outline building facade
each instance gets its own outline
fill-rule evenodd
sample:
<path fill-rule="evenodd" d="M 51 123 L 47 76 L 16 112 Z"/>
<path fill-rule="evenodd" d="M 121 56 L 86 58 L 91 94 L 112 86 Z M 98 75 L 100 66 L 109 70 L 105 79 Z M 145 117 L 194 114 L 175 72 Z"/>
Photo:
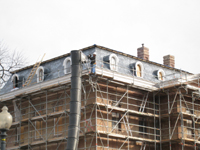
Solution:
<path fill-rule="evenodd" d="M 159 64 L 149 60 L 149 49 L 143 45 L 137 49 L 138 53 L 137 57 L 104 47 L 97 45 L 93 45 L 79 50 L 86 55 L 96 53 L 95 65 L 91 65 L 90 61 L 87 61 L 82 64 L 81 107 L 81 115 L 78 150 L 85 150 L 185 150 L 200 150 L 200 121 L 199 117 L 200 113 L 199 80 L 200 75 L 196 75 L 174 68 L 175 64 L 174 56 L 170 55 L 164 56 L 163 64 Z M 39 150 L 45 150 L 66 149 L 67 142 L 70 108 L 71 68 L 71 60 L 70 53 L 63 55 L 43 62 L 33 71 L 34 66 L 29 66 L 15 71 L 5 86 L 1 89 L 0 102 L 1 106 L 6 105 L 13 117 L 13 124 L 8 132 L 7 145 L 7 149 L 12 150 L 18 149 Z M 91 66 L 95 68 L 95 73 L 91 73 Z M 25 82 L 32 77 L 28 86 Z M 32 71 L 34 75 L 29 75 Z"/>

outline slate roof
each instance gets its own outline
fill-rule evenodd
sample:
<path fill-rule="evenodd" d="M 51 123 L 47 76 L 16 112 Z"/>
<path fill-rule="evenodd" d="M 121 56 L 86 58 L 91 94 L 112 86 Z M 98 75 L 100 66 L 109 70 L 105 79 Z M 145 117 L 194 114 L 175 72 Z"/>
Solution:
<path fill-rule="evenodd" d="M 124 59 L 124 61 L 122 65 L 127 66 L 125 67 L 129 66 L 128 62 L 126 58 L 128 57 L 129 60 L 135 60 L 132 62 L 140 61 L 144 63 L 146 65 L 147 71 L 152 72 L 152 75 L 154 71 L 160 69 L 158 68 L 162 68 L 169 72 L 180 72 L 181 70 L 167 66 L 157 63 L 152 61 L 144 60 L 135 56 L 134 56 L 118 51 L 108 48 L 94 44 L 90 46 L 80 49 L 85 55 L 91 54 L 95 51 L 97 51 L 97 55 L 101 56 L 97 58 L 104 60 L 103 59 L 104 55 L 106 56 L 112 53 L 117 54 L 119 57 Z M 44 66 L 45 72 L 44 80 L 47 81 L 66 75 L 64 74 L 64 70 L 63 61 L 68 57 L 70 57 L 70 53 L 68 53 L 63 55 L 47 60 L 42 62 L 40 66 Z M 22 80 L 19 82 L 25 82 L 33 67 L 33 65 L 31 65 L 14 71 L 13 70 L 12 74 L 17 74 Z M 13 85 L 11 81 L 11 76 L 10 78 L 4 87 L 1 89 L 0 94 L 8 93 L 8 92 L 12 91 L 13 87 Z M 35 75 L 31 83 L 32 84 L 36 84 L 37 82 L 36 77 L 37 79 L 36 75 Z M 148 80 L 156 81 L 156 79 L 146 76 L 145 79 Z M 105 65 L 104 69 L 109 69 L 109 67 Z M 192 74 L 190 73 L 185 71 L 181 71 L 188 74 Z M 125 73 L 131 75 L 130 71 Z M 124 73 L 123 69 L 122 71 L 121 69 L 121 73 Z M 20 88 L 22 88 L 22 84 L 20 84 Z M 99 65 L 100 68 L 100 64 L 99 63 L 97 66 Z M 82 68 L 85 69 L 85 66 Z M 102 51 L 103 53 L 100 52 Z"/>

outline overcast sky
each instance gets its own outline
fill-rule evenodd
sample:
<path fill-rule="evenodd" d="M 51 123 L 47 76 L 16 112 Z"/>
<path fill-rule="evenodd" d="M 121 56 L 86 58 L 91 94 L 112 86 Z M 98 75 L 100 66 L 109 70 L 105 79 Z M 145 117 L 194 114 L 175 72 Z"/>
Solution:
<path fill-rule="evenodd" d="M 40 55 L 46 53 L 45 60 L 70 52 L 71 50 L 80 49 L 95 44 L 103 46 L 132 55 L 137 56 L 137 49 L 142 43 L 149 48 L 150 54 L 150 60 L 159 63 L 163 64 L 163 56 L 170 54 L 175 56 L 175 67 L 193 73 L 200 73 L 200 0 L 31 0 L 0 0 L 0 40 L 2 40 L 8 45 L 10 49 L 16 49 L 23 52 L 25 56 L 29 58 L 29 64 L 34 64 Z"/>

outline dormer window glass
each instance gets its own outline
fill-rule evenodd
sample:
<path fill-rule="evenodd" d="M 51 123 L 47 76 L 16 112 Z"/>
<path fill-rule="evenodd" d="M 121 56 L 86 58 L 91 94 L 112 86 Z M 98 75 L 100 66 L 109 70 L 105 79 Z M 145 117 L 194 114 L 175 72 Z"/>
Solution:
<path fill-rule="evenodd" d="M 136 66 L 136 71 L 137 77 L 141 77 L 142 76 L 141 67 L 139 64 Z"/>
<path fill-rule="evenodd" d="M 158 69 L 157 76 L 158 80 L 163 81 L 164 81 L 165 72 L 161 69 L 159 71 Z"/>
<path fill-rule="evenodd" d="M 111 70 L 116 71 L 118 70 L 118 64 L 119 60 L 117 56 L 118 55 L 112 54 L 109 56 L 110 68 Z"/>
<path fill-rule="evenodd" d="M 161 72 L 159 72 L 159 80 L 163 80 L 163 76 Z"/>
<path fill-rule="evenodd" d="M 15 73 L 12 77 L 11 81 L 13 82 L 13 88 L 18 88 L 19 86 L 19 76 L 16 74 Z"/>
<path fill-rule="evenodd" d="M 115 57 L 112 57 L 111 60 L 110 64 L 111 62 L 111 70 L 116 70 L 116 61 Z"/>
<path fill-rule="evenodd" d="M 66 68 L 65 68 L 67 73 L 70 73 L 71 71 L 70 61 L 69 59 L 66 63 Z"/>
<path fill-rule="evenodd" d="M 44 80 L 44 69 L 41 65 L 37 70 L 36 72 L 37 76 L 37 83 L 45 81 Z"/>
<path fill-rule="evenodd" d="M 41 68 L 39 71 L 39 81 L 40 83 L 43 79 L 43 70 Z"/>
<path fill-rule="evenodd" d="M 64 74 L 68 74 L 71 73 L 71 59 L 72 58 L 68 57 L 64 60 L 63 64 L 64 68 Z"/>
<path fill-rule="evenodd" d="M 135 65 L 135 75 L 138 77 L 143 77 L 143 72 L 144 68 L 142 63 L 141 62 L 137 62 Z"/>
<path fill-rule="evenodd" d="M 15 76 L 13 80 L 13 88 L 19 87 L 18 86 L 18 80 L 16 76 Z"/>

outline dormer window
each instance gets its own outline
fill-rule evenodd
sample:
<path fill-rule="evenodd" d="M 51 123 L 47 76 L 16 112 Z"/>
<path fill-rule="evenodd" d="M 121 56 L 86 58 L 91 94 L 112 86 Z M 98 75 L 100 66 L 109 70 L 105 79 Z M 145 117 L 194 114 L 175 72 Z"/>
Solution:
<path fill-rule="evenodd" d="M 141 62 L 137 62 L 135 65 L 135 73 L 137 77 L 143 77 L 143 64 Z"/>
<path fill-rule="evenodd" d="M 42 81 L 43 79 L 43 70 L 41 68 L 39 71 L 39 81 Z"/>
<path fill-rule="evenodd" d="M 43 82 L 44 78 L 44 69 L 41 65 L 37 70 L 36 72 L 37 76 L 37 83 L 42 82 Z"/>
<path fill-rule="evenodd" d="M 118 55 L 112 54 L 109 56 L 110 68 L 111 70 L 116 71 L 118 70 L 118 64 L 119 60 L 117 56 Z"/>
<path fill-rule="evenodd" d="M 64 74 L 68 74 L 71 73 L 71 59 L 72 58 L 68 57 L 64 60 L 63 64 L 64 68 Z"/>
<path fill-rule="evenodd" d="M 159 70 L 158 70 L 157 74 L 158 80 L 164 81 L 165 72 L 161 69 Z"/>
<path fill-rule="evenodd" d="M 13 88 L 18 88 L 19 86 L 19 76 L 16 74 L 15 73 L 12 77 L 11 81 L 13 82 Z"/>
<path fill-rule="evenodd" d="M 142 75 L 141 66 L 139 65 L 136 66 L 137 77 L 141 77 Z"/>
<path fill-rule="evenodd" d="M 113 58 L 112 56 L 110 64 L 111 62 L 110 66 L 111 64 L 111 70 L 116 70 L 116 60 L 114 56 Z"/>

